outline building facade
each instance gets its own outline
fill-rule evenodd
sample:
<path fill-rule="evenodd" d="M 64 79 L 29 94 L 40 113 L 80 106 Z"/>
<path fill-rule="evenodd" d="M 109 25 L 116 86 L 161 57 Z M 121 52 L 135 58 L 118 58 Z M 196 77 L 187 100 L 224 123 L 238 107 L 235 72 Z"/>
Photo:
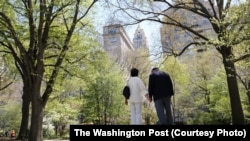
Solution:
<path fill-rule="evenodd" d="M 140 26 L 138 26 L 134 34 L 133 43 L 130 39 L 127 33 L 121 24 L 110 24 L 103 27 L 103 47 L 104 49 L 108 54 L 119 62 L 122 63 L 127 60 L 126 58 L 130 56 L 138 49 L 143 48 L 148 50 L 148 44 L 147 39 L 143 30 Z"/>
<path fill-rule="evenodd" d="M 160 30 L 162 47 L 162 51 L 166 54 L 171 53 L 169 54 L 176 53 L 180 53 L 183 49 L 186 46 L 191 43 L 195 41 L 196 42 L 202 41 L 202 39 L 188 31 L 176 26 L 164 25 L 163 25 Z M 166 15 L 171 15 L 174 19 L 178 20 L 183 25 L 191 28 L 195 31 L 205 36 L 214 36 L 214 33 L 211 24 L 208 19 L 205 18 L 199 15 L 189 11 L 181 9 L 177 10 L 171 10 L 171 9 L 166 12 L 168 14 Z M 199 47 L 193 48 L 195 47 L 189 47 L 189 49 L 185 51 L 191 55 L 197 51 L 198 52 L 204 49 L 201 48 L 203 47 Z M 204 0 L 200 0 L 203 4 L 208 10 L 208 11 L 212 12 L 211 10 L 210 4 L 208 1 Z"/>
<path fill-rule="evenodd" d="M 144 30 L 139 26 L 141 25 L 139 25 L 136 30 L 134 34 L 133 42 L 133 46 L 135 49 L 139 49 L 143 48 L 147 50 L 149 50 L 149 48 L 147 38 L 144 32 Z"/>
<path fill-rule="evenodd" d="M 125 59 L 126 55 L 131 53 L 134 50 L 133 45 L 131 41 L 123 27 L 119 24 L 109 24 L 111 25 L 104 26 L 103 29 L 103 47 L 106 52 L 113 58 L 120 62 L 123 62 Z"/>

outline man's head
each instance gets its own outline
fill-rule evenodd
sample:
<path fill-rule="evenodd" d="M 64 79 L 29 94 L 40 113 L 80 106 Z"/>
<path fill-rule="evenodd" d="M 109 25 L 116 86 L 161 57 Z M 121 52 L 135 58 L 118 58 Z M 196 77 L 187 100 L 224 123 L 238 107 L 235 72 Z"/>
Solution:
<path fill-rule="evenodd" d="M 151 73 L 158 72 L 159 70 L 159 68 L 157 67 L 153 67 L 151 71 Z"/>

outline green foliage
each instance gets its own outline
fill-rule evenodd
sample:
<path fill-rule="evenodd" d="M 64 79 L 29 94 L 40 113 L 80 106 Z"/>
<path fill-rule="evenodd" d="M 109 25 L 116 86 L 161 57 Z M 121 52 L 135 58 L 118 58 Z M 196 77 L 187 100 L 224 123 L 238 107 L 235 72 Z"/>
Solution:
<path fill-rule="evenodd" d="M 53 136 L 58 136 L 62 137 L 69 134 L 69 124 L 76 124 L 81 123 L 79 118 L 83 97 L 84 92 L 85 94 L 85 89 L 86 84 L 93 80 L 91 73 L 96 71 L 93 66 L 99 63 L 94 59 L 102 58 L 103 53 L 98 47 L 92 48 L 88 46 L 82 48 L 79 45 L 79 50 L 76 51 L 69 52 L 70 56 L 75 56 L 75 60 L 68 60 L 64 65 L 64 69 L 70 68 L 70 73 L 64 72 L 66 71 L 61 71 L 54 89 L 53 94 L 50 99 L 48 104 L 46 107 L 46 115 L 45 113 L 46 122 L 45 127 L 51 125 L 53 126 L 53 130 L 56 126 L 57 128 L 50 136 L 55 137 Z M 51 128 L 46 128 L 45 129 L 50 132 Z M 80 55 L 79 51 L 80 50 L 84 51 Z M 83 55 L 85 59 L 77 59 L 82 57 Z M 94 56 L 97 58 L 93 59 L 93 57 Z M 75 63 L 69 63 L 73 61 Z"/>
<path fill-rule="evenodd" d="M 208 82 L 208 89 L 210 93 L 209 97 L 209 103 L 205 104 L 206 103 L 197 103 L 196 101 L 196 105 L 193 105 L 194 108 L 192 112 L 191 118 L 188 119 L 188 124 L 230 124 L 231 122 L 231 113 L 229 97 L 227 89 L 227 85 L 225 81 L 225 77 L 226 77 L 225 73 L 223 69 L 222 69 L 209 81 Z M 202 101 L 197 101 L 200 102 Z"/>
<path fill-rule="evenodd" d="M 8 101 L 10 102 L 6 105 L 2 106 L 0 106 L 0 128 L 4 130 L 9 130 L 7 131 L 13 130 L 18 131 L 19 129 L 20 124 L 21 120 L 21 112 L 20 105 L 22 104 L 15 101 Z"/>
<path fill-rule="evenodd" d="M 226 32 L 224 33 L 223 37 L 225 40 L 225 44 L 229 45 L 227 46 L 233 45 L 234 47 L 234 48 L 238 49 L 237 45 L 248 40 L 248 41 L 250 40 L 245 38 L 249 38 L 250 32 L 249 27 L 250 29 L 249 18 L 249 9 L 250 5 L 249 2 L 245 2 L 238 5 L 232 5 L 230 9 L 228 9 L 228 15 L 230 16 L 226 16 L 226 18 L 221 22 L 221 26 L 227 26 L 228 28 Z M 231 26 L 228 26 L 229 25 Z"/>
<path fill-rule="evenodd" d="M 85 72 L 95 72 L 95 67 L 92 67 L 98 65 L 98 60 L 102 59 L 104 54 L 97 39 L 97 34 L 90 22 L 87 27 L 75 32 L 69 45 L 68 51 L 65 57 L 65 60 L 62 65 L 56 81 L 54 86 L 54 90 L 46 107 L 45 116 L 46 121 L 44 127 L 46 133 L 47 138 L 59 137 L 61 138 L 69 136 L 69 124 L 77 124 L 80 122 L 79 115 L 80 109 L 82 102 L 82 97 L 85 90 L 83 90 L 87 83 L 92 80 L 92 75 Z M 51 58 L 46 61 L 47 69 L 46 68 L 45 78 L 49 78 L 49 77 L 53 70 L 53 66 L 49 65 L 55 63 L 56 59 L 57 58 L 53 59 L 53 57 L 57 56 L 61 49 L 60 47 L 53 47 L 53 45 L 51 49 L 50 46 L 46 51 L 46 58 Z M 51 38 L 50 41 L 57 43 L 60 45 L 62 41 L 59 39 L 62 37 L 57 35 L 64 34 L 65 31 L 62 31 L 55 28 L 52 33 L 55 37 L 58 36 L 57 38 Z M 53 129 L 53 132 L 50 131 Z"/>
<path fill-rule="evenodd" d="M 226 81 L 225 82 L 226 75 L 223 69 L 211 80 L 210 90 L 211 94 L 211 97 L 210 110 L 213 115 L 214 121 L 216 121 L 222 124 L 230 124 L 231 122 L 231 110 L 229 98 Z"/>
<path fill-rule="evenodd" d="M 56 88 L 53 94 L 46 107 L 44 119 L 45 119 L 44 124 L 44 128 L 46 133 L 46 137 L 48 137 L 48 138 L 57 136 L 62 138 L 63 136 L 68 135 L 69 131 L 69 125 L 72 124 L 78 123 L 78 118 L 77 116 L 79 112 L 81 105 L 81 95 L 79 89 L 81 86 L 81 81 L 76 79 L 73 77 L 65 79 L 60 83 L 60 85 L 56 85 Z M 51 130 L 55 130 L 52 133 Z"/>
<path fill-rule="evenodd" d="M 145 101 L 143 105 L 142 116 L 143 120 L 145 125 L 153 125 L 157 123 L 158 121 L 158 119 L 155 109 L 153 101 L 152 103 L 149 103 L 149 101 Z"/>
<path fill-rule="evenodd" d="M 119 72 L 120 72 L 116 64 L 111 64 L 113 63 L 106 60 L 108 59 L 103 58 L 98 67 L 96 67 L 95 77 L 90 81 L 89 82 L 86 86 L 84 97 L 84 101 L 81 112 L 82 113 L 84 118 L 83 122 L 86 124 L 92 123 L 95 124 L 123 124 L 121 123 L 125 121 L 120 117 L 126 117 L 126 111 L 123 97 L 121 93 L 124 82 L 122 76 Z"/>

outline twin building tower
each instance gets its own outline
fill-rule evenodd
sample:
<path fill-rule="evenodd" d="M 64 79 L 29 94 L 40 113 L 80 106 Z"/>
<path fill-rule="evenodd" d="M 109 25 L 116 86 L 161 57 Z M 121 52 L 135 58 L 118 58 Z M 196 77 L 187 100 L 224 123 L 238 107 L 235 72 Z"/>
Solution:
<path fill-rule="evenodd" d="M 121 24 L 109 24 L 103 27 L 103 47 L 106 52 L 118 62 L 121 63 L 127 62 L 128 57 L 130 57 L 134 56 L 134 52 L 137 50 L 142 49 L 146 51 L 147 52 L 149 52 L 149 49 L 148 42 L 143 29 L 139 26 L 136 28 L 132 42 L 127 33 Z"/>

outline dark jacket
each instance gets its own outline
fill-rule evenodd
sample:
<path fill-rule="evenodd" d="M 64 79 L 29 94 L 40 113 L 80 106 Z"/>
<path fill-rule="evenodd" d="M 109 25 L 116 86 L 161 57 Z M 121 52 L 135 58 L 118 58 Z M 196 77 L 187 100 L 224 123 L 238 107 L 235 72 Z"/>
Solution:
<path fill-rule="evenodd" d="M 152 96 L 155 102 L 158 99 L 165 97 L 174 95 L 173 88 L 173 84 L 171 79 L 168 73 L 162 71 L 158 71 L 158 72 L 150 74 L 149 79 L 149 97 L 152 98 Z"/>

